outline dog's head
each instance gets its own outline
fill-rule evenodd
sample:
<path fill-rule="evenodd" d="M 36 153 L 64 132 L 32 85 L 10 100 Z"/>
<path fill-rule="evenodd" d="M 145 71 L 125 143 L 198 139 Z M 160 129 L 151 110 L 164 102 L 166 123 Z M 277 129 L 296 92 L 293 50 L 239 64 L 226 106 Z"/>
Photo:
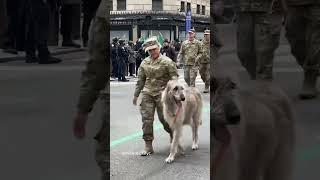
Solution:
<path fill-rule="evenodd" d="M 170 80 L 167 84 L 167 85 L 164 91 L 166 99 L 167 97 L 168 99 L 169 100 L 174 102 L 179 106 L 181 106 L 183 104 L 180 102 L 185 101 L 186 97 L 185 96 L 185 86 L 181 83 L 180 83 L 176 80 Z"/>
<path fill-rule="evenodd" d="M 236 85 L 230 78 L 226 77 L 211 77 L 211 96 L 210 100 L 211 106 L 211 116 L 214 123 L 215 124 L 235 124 L 239 122 L 240 120 L 240 113 L 238 108 L 235 103 L 233 94 L 233 90 L 236 89 Z"/>

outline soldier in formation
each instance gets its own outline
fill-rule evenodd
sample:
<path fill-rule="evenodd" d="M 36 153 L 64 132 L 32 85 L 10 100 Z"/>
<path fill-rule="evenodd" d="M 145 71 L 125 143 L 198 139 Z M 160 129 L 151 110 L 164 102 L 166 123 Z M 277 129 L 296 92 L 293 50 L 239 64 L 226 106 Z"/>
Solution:
<path fill-rule="evenodd" d="M 205 30 L 204 34 L 204 38 L 202 42 L 202 46 L 203 52 L 202 57 L 200 60 L 200 67 L 199 71 L 202 79 L 205 84 L 205 90 L 202 92 L 207 93 L 209 92 L 210 80 L 210 30 Z"/>
<path fill-rule="evenodd" d="M 202 55 L 202 47 L 201 42 L 194 38 L 196 34 L 195 29 L 190 29 L 188 33 L 189 35 L 188 40 L 185 40 L 182 44 L 177 59 L 177 66 L 179 67 L 181 62 L 184 61 L 184 78 L 188 86 L 195 87 L 195 81 L 198 73 L 199 67 L 199 61 Z"/>
<path fill-rule="evenodd" d="M 110 61 L 107 59 L 109 51 L 108 41 L 108 27 L 110 24 L 108 21 L 109 12 L 112 1 L 110 0 L 101 0 L 100 4 L 95 17 L 90 31 L 89 46 L 89 59 L 87 63 L 86 68 L 82 74 L 81 82 L 80 95 L 78 102 L 76 115 L 73 122 L 73 130 L 76 137 L 81 139 L 85 137 L 85 126 L 88 118 L 88 114 L 92 111 L 94 103 L 98 99 L 99 95 L 103 95 L 104 99 L 104 115 L 102 119 L 100 130 L 95 137 L 96 143 L 95 158 L 101 170 L 102 174 L 101 180 L 105 180 L 109 179 L 108 175 L 110 170 L 109 165 L 109 154 L 108 150 L 109 142 L 109 129 L 107 126 L 107 119 L 110 119 L 109 108 L 110 99 L 109 93 L 110 91 L 108 71 L 110 67 Z"/>
<path fill-rule="evenodd" d="M 297 62 L 303 69 L 304 73 L 304 77 L 302 90 L 299 95 L 301 99 L 311 99 L 317 96 L 316 82 L 319 75 L 320 53 L 320 1 L 306 0 L 282 0 L 285 1 L 287 6 L 286 32 L 286 36 L 288 40 L 291 47 L 291 51 Z"/>
<path fill-rule="evenodd" d="M 140 66 L 138 75 L 138 79 L 134 93 L 133 104 L 137 106 L 137 102 L 140 92 L 142 95 L 140 107 L 140 111 L 142 116 L 142 122 L 143 138 L 145 142 L 145 148 L 140 155 L 144 156 L 149 155 L 153 153 L 153 149 L 152 142 L 154 138 L 153 131 L 153 126 L 155 110 L 156 110 L 160 121 L 163 125 L 165 130 L 169 133 L 172 139 L 172 132 L 168 124 L 164 119 L 163 111 L 163 107 L 161 101 L 161 93 L 165 88 L 169 80 L 176 79 L 178 78 L 178 74 L 176 66 L 174 62 L 169 58 L 160 54 L 160 45 L 156 37 L 150 37 L 143 45 L 145 51 L 149 53 L 149 56 L 143 60 Z"/>
<path fill-rule="evenodd" d="M 237 23 L 238 26 L 237 31 L 237 53 L 242 65 L 243 65 L 249 74 L 251 79 L 272 80 L 273 78 L 273 64 L 274 52 L 279 45 L 280 36 L 283 17 L 283 13 L 281 13 L 281 0 L 255 0 L 254 2 L 250 0 L 239 0 L 239 3 L 237 9 L 238 18 Z"/>
<path fill-rule="evenodd" d="M 129 57 L 129 55 L 125 46 L 125 40 L 121 39 L 119 40 L 118 53 L 118 81 L 126 82 L 128 81 L 125 76 L 127 71 L 128 55 Z"/>

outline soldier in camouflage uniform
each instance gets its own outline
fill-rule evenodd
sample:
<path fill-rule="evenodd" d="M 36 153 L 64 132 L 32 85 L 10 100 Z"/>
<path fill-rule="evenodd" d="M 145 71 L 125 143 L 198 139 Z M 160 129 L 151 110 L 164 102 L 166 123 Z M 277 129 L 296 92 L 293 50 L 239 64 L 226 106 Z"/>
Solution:
<path fill-rule="evenodd" d="M 316 83 L 319 70 L 320 56 L 320 0 L 286 0 L 288 11 L 286 25 L 286 36 L 291 46 L 291 51 L 293 55 L 296 59 L 299 65 L 303 68 L 304 72 L 304 78 L 302 90 L 299 95 L 301 99 L 308 99 L 315 98 L 317 95 Z"/>
<path fill-rule="evenodd" d="M 202 42 L 202 50 L 203 52 L 202 57 L 200 60 L 200 67 L 199 71 L 202 79 L 205 84 L 205 88 L 204 93 L 208 93 L 209 92 L 210 80 L 210 30 L 205 30 L 204 34 L 204 38 Z"/>
<path fill-rule="evenodd" d="M 140 111 L 142 116 L 142 120 L 143 138 L 145 142 L 145 148 L 141 155 L 144 156 L 152 154 L 153 152 L 152 142 L 154 138 L 153 133 L 153 125 L 154 119 L 155 109 L 157 109 L 157 113 L 160 121 L 163 125 L 165 130 L 170 134 L 170 138 L 172 138 L 172 132 L 168 124 L 164 119 L 163 112 L 163 107 L 161 101 L 161 93 L 165 88 L 168 81 L 173 79 L 177 79 L 178 75 L 176 66 L 174 62 L 169 58 L 160 54 L 160 45 L 156 37 L 151 37 L 143 45 L 145 49 L 150 55 L 142 61 L 139 69 L 138 78 L 134 94 L 133 103 L 136 106 L 138 97 L 142 92 L 142 100 L 140 106 Z"/>
<path fill-rule="evenodd" d="M 190 29 L 188 33 L 189 33 L 189 39 L 185 41 L 182 43 L 180 51 L 178 55 L 177 61 L 177 65 L 179 68 L 181 61 L 182 63 L 182 59 L 184 59 L 184 78 L 189 87 L 190 86 L 195 87 L 195 82 L 199 68 L 199 61 L 202 55 L 202 47 L 201 42 L 196 39 L 195 38 L 195 31 L 194 29 Z"/>
<path fill-rule="evenodd" d="M 74 119 L 73 129 L 75 137 L 82 139 L 85 135 L 85 126 L 88 118 L 88 114 L 92 111 L 94 104 L 98 97 L 102 89 L 104 99 L 105 107 L 100 130 L 95 137 L 96 143 L 96 147 L 95 158 L 102 172 L 102 180 L 107 180 L 109 171 L 109 154 L 108 150 L 109 142 L 109 134 L 107 124 L 107 118 L 109 118 L 109 94 L 110 90 L 109 83 L 109 74 L 110 62 L 108 59 L 109 48 L 108 43 L 109 11 L 112 1 L 106 0 L 102 0 L 97 11 L 96 16 L 91 27 L 89 42 L 89 60 L 87 63 L 86 68 L 82 75 L 80 93 L 80 95 L 77 107 L 77 113 Z"/>
<path fill-rule="evenodd" d="M 246 69 L 250 75 L 251 79 L 273 80 L 273 64 L 274 52 L 278 46 L 280 37 L 282 23 L 283 17 L 283 13 L 281 13 L 281 0 L 239 0 L 238 9 L 238 18 L 237 22 L 238 26 L 237 31 L 237 53 L 240 60 L 242 64 Z"/>

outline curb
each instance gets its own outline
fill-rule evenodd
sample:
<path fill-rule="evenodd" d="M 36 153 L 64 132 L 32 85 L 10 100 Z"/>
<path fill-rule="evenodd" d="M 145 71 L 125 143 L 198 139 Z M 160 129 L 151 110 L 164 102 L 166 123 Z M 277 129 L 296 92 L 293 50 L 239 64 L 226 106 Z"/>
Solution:
<path fill-rule="evenodd" d="M 86 51 L 86 49 L 82 48 L 77 48 L 73 49 L 60 49 L 62 50 L 51 51 L 51 55 L 54 56 L 59 55 L 72 53 L 77 52 Z M 13 57 L 3 57 L 5 58 L 0 57 L 0 63 L 2 63 L 14 61 L 20 61 L 25 60 L 25 56 L 18 56 L 20 55 L 14 56 L 13 54 Z"/>

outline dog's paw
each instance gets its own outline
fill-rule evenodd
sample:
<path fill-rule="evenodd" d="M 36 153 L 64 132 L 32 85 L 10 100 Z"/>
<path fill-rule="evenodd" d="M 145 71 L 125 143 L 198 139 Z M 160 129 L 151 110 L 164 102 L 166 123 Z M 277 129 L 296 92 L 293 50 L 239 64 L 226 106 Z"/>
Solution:
<path fill-rule="evenodd" d="M 198 149 L 198 145 L 197 144 L 193 144 L 192 146 L 192 150 L 197 150 Z"/>
<path fill-rule="evenodd" d="M 168 164 L 173 162 L 174 160 L 174 158 L 169 156 L 170 157 L 166 158 L 165 162 L 168 163 Z"/>

